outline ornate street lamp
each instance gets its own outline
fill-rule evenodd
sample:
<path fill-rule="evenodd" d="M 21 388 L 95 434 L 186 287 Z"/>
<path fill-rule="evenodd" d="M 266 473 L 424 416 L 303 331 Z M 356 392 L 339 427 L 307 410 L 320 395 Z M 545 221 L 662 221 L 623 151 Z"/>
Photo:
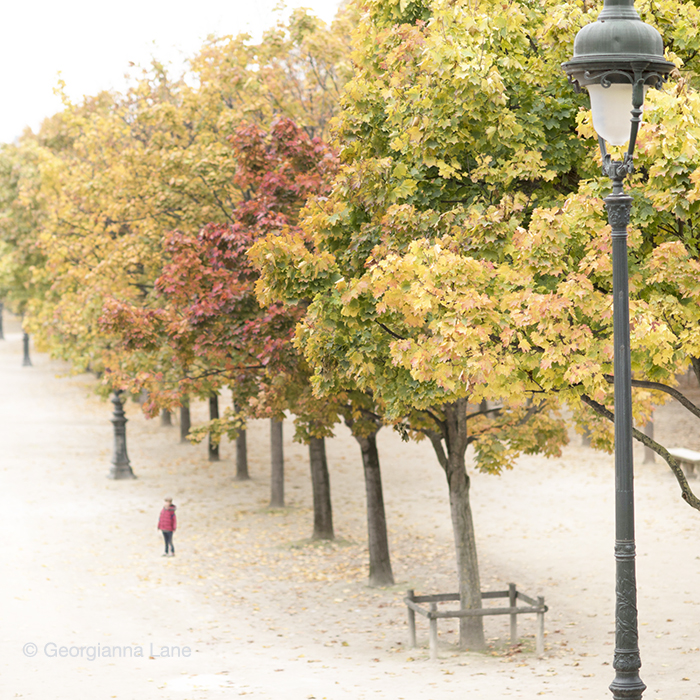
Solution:
<path fill-rule="evenodd" d="M 617 674 L 610 687 L 614 700 L 640 700 L 646 687 L 638 674 L 641 664 L 638 643 L 635 561 L 630 343 L 627 244 L 627 226 L 629 222 L 632 198 L 623 192 L 623 179 L 633 171 L 633 156 L 645 93 L 649 87 L 659 87 L 675 66 L 663 58 L 663 42 L 657 30 L 642 22 L 634 7 L 634 0 L 605 0 L 603 9 L 597 21 L 582 28 L 574 40 L 574 58 L 562 66 L 578 92 L 585 87 L 590 95 L 593 123 L 598 135 L 603 161 L 603 173 L 612 179 L 612 192 L 605 199 L 612 236 L 614 318 L 614 348 L 616 527 L 615 555 L 616 561 L 616 641 L 613 665 Z M 622 161 L 613 161 L 606 149 L 606 143 L 618 146 L 629 145 Z"/>
<path fill-rule="evenodd" d="M 109 479 L 132 479 L 137 478 L 131 467 L 127 452 L 126 433 L 126 424 L 128 420 L 125 415 L 121 398 L 122 391 L 113 390 L 111 401 L 114 407 L 113 415 L 111 419 L 114 429 L 114 445 L 112 459 L 112 466 L 108 475 Z"/>

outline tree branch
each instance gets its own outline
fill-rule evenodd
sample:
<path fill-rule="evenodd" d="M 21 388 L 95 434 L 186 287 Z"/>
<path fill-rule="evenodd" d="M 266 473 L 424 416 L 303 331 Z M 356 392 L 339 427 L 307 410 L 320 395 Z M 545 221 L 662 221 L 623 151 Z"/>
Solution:
<path fill-rule="evenodd" d="M 632 379 L 632 387 L 643 388 L 665 392 L 673 397 L 687 409 L 697 417 L 700 418 L 700 408 L 689 400 L 686 396 L 676 389 L 667 385 L 653 381 L 639 380 Z M 614 376 L 610 375 L 604 375 L 605 380 L 610 384 L 614 384 Z"/>
<path fill-rule="evenodd" d="M 524 425 L 532 416 L 537 414 L 541 412 L 546 405 L 546 401 L 542 401 L 536 404 L 533 402 L 528 408 L 524 416 L 520 419 L 519 419 L 515 425 L 518 426 Z"/>
<path fill-rule="evenodd" d="M 503 407 L 497 407 L 484 410 L 480 410 L 467 414 L 467 421 L 477 416 L 482 415 L 486 416 L 491 413 L 495 414 L 497 416 L 503 409 Z"/>
<path fill-rule="evenodd" d="M 196 375 L 190 374 L 186 374 L 186 379 L 193 381 L 197 381 L 215 376 L 222 376 L 231 379 L 237 374 L 242 371 L 257 370 L 264 369 L 265 365 L 259 364 L 261 365 L 242 366 L 230 369 L 213 369 L 204 371 Z"/>
<path fill-rule="evenodd" d="M 448 460 L 442 444 L 442 437 L 440 434 L 426 430 L 425 432 L 432 444 L 440 465 L 447 475 L 448 469 Z"/>
<path fill-rule="evenodd" d="M 666 461 L 673 472 L 678 482 L 681 489 L 681 496 L 689 505 L 697 510 L 700 510 L 700 499 L 697 498 L 689 486 L 682 468 L 679 461 L 673 456 L 662 446 L 651 438 L 633 427 L 633 435 L 635 439 L 651 449 Z M 601 404 L 592 399 L 586 395 L 582 393 L 581 400 L 598 414 L 614 422 L 614 414 Z"/>
<path fill-rule="evenodd" d="M 438 426 L 440 431 L 443 436 L 447 433 L 447 425 L 446 421 L 440 419 L 438 415 L 431 409 L 424 409 L 420 412 L 426 413 Z"/>
<path fill-rule="evenodd" d="M 390 329 L 384 324 L 380 322 L 375 320 L 375 321 L 382 329 L 393 337 L 399 340 L 404 340 L 405 338 L 397 334 Z"/>

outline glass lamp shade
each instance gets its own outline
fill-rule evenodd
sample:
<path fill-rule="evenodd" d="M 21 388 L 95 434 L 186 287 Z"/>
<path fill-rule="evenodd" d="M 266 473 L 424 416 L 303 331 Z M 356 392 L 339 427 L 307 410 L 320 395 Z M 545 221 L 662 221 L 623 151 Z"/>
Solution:
<path fill-rule="evenodd" d="M 629 142 L 631 126 L 631 112 L 633 108 L 632 99 L 633 88 L 631 84 L 626 84 L 613 84 L 606 88 L 599 84 L 593 84 L 586 86 L 590 96 L 593 124 L 597 134 L 609 144 L 619 146 Z"/>

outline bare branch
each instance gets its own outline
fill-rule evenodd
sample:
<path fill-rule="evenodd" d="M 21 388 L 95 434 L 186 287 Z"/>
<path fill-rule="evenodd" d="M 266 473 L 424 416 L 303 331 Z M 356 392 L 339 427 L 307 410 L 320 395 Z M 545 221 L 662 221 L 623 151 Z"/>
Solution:
<path fill-rule="evenodd" d="M 637 429 L 633 428 L 633 435 L 635 439 L 651 449 L 666 461 L 674 474 L 678 482 L 681 489 L 681 496 L 689 505 L 697 510 L 700 510 L 700 501 L 691 490 L 679 461 L 672 455 L 661 445 L 645 434 Z M 604 406 L 584 394 L 582 394 L 580 399 L 597 413 L 614 422 L 614 413 L 610 411 Z"/>
<path fill-rule="evenodd" d="M 653 381 L 639 380 L 632 379 L 632 387 L 643 388 L 665 392 L 673 397 L 686 408 L 697 417 L 700 418 L 700 408 L 688 399 L 686 396 L 676 389 L 667 385 Z M 615 383 L 613 375 L 604 375 L 605 380 L 611 384 Z"/>

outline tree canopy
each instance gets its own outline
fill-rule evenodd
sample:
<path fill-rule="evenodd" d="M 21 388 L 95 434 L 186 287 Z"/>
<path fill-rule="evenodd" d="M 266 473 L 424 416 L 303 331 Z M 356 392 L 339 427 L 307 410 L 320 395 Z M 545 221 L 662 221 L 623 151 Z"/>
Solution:
<path fill-rule="evenodd" d="M 599 155 L 584 100 L 568 86 L 559 65 L 568 57 L 576 30 L 596 17 L 600 8 L 560 2 L 509 2 L 469 3 L 418 2 L 369 2 L 356 42 L 357 71 L 344 96 L 337 130 L 342 166 L 330 199 L 310 204 L 305 221 L 306 244 L 276 238 L 263 244 L 274 265 L 264 263 L 264 300 L 280 295 L 312 300 L 298 337 L 314 367 L 317 390 L 331 393 L 340 386 L 356 385 L 380 394 L 393 421 L 457 398 L 498 402 L 502 421 L 508 405 L 530 411 L 546 399 L 549 410 L 565 402 L 582 428 L 591 429 L 597 446 L 610 448 L 612 436 L 605 414 L 590 407 L 612 407 L 612 311 L 609 231 L 600 199 L 607 185 L 598 174 Z M 682 70 L 663 93 L 650 90 L 632 186 L 635 196 L 631 267 L 634 378 L 673 385 L 675 374 L 693 360 L 697 347 L 697 250 L 692 225 L 697 185 L 692 118 L 695 94 L 692 66 L 697 46 L 689 36 L 699 17 L 694 3 L 642 3 L 643 19 L 659 26 Z M 553 424 L 547 442 L 530 421 L 522 441 L 505 432 L 496 451 L 492 441 L 476 439 L 477 459 L 486 468 L 509 466 L 520 449 L 557 449 Z M 635 393 L 637 417 L 643 421 L 659 396 L 643 386 Z"/>

